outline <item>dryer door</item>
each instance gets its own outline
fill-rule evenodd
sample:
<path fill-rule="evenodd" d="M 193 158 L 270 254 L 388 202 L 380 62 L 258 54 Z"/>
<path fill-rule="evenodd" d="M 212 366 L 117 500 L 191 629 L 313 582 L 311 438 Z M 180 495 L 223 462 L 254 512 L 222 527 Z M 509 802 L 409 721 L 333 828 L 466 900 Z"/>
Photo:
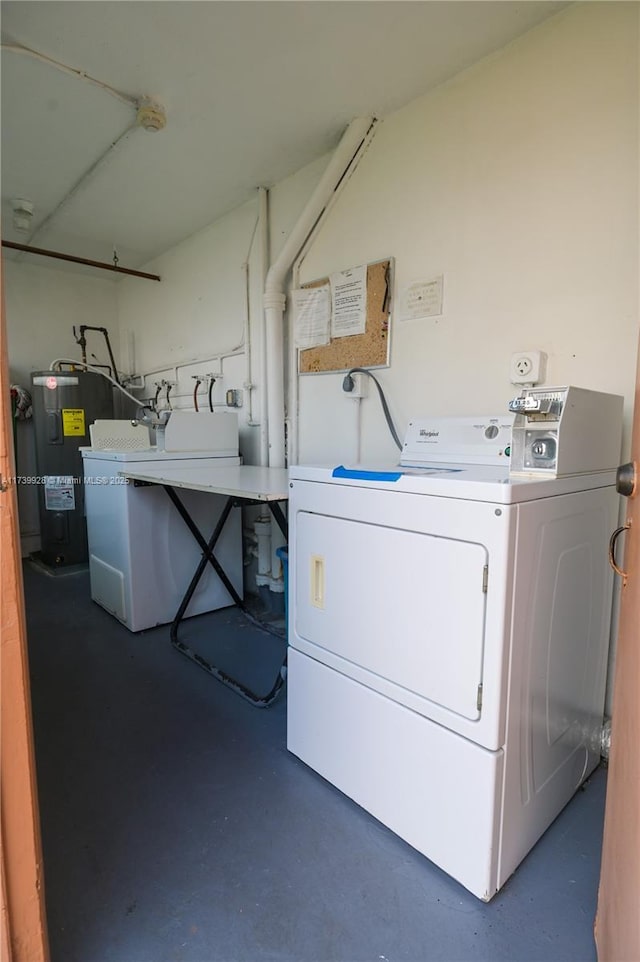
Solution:
<path fill-rule="evenodd" d="M 480 717 L 486 595 L 483 584 L 487 553 L 481 544 L 300 511 L 297 517 L 295 561 L 295 636 L 311 644 L 304 650 L 328 664 L 401 702 L 409 692 L 473 721 Z"/>

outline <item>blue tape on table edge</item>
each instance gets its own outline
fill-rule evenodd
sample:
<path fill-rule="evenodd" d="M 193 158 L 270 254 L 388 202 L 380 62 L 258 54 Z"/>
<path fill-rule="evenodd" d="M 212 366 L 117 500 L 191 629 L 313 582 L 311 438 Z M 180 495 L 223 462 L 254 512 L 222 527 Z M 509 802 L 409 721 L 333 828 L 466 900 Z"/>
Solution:
<path fill-rule="evenodd" d="M 402 472 L 389 472 L 348 469 L 341 465 L 333 469 L 332 477 L 339 478 L 374 481 L 397 482 L 402 476 Z"/>

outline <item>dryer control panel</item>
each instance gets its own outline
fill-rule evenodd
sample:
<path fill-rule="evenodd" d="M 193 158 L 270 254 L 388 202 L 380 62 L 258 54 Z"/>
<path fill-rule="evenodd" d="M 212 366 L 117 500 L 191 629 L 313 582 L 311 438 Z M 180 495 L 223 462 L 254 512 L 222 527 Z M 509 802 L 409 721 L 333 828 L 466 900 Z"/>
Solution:
<path fill-rule="evenodd" d="M 510 452 L 513 415 L 503 415 L 434 417 L 427 419 L 411 419 L 408 425 L 400 462 L 402 466 L 420 465 L 427 462 L 483 464 L 507 466 Z"/>
<path fill-rule="evenodd" d="M 509 409 L 514 415 L 510 473 L 516 475 L 535 475 L 556 477 L 610 470 L 616 467 L 620 459 L 623 397 L 570 386 L 552 388 L 544 387 L 526 388 L 509 403 Z"/>

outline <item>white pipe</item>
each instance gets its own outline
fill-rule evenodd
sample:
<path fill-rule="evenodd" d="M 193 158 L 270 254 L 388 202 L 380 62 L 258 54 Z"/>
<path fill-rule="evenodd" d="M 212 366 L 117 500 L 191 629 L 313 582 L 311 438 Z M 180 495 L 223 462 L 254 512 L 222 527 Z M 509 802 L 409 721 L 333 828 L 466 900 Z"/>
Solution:
<path fill-rule="evenodd" d="M 298 426 L 299 400 L 298 349 L 296 344 L 295 333 L 290 324 L 289 337 L 288 380 L 288 390 L 286 410 L 287 452 L 289 465 L 297 464 L 299 459 L 298 453 L 299 449 Z M 300 257 L 298 257 L 293 265 L 292 286 L 294 290 L 300 287 Z"/>
<path fill-rule="evenodd" d="M 286 301 L 284 290 L 286 276 L 295 258 L 352 162 L 374 121 L 371 117 L 355 119 L 346 130 L 323 175 L 297 222 L 287 238 L 279 255 L 268 271 L 263 298 L 266 330 L 267 395 L 269 467 L 285 467 L 283 320 Z"/>
<path fill-rule="evenodd" d="M 268 466 L 273 467 L 285 467 L 284 429 L 284 367 L 282 358 L 283 348 L 283 318 L 286 301 L 284 293 L 271 292 L 268 296 L 265 290 L 265 323 L 266 329 L 267 391 L 268 449 Z"/>
<path fill-rule="evenodd" d="M 243 284 L 245 301 L 244 306 L 243 328 L 244 332 L 245 356 L 245 375 L 244 388 L 247 393 L 248 405 L 247 422 L 248 426 L 254 426 L 255 422 L 253 414 L 253 398 L 255 386 L 253 382 L 252 373 L 252 348 L 250 318 L 250 277 L 249 264 L 247 260 L 242 266 Z"/>
<path fill-rule="evenodd" d="M 254 521 L 254 530 L 257 542 L 257 564 L 258 574 L 263 575 L 270 575 L 272 570 L 271 549 L 271 523 L 270 518 L 265 518 Z"/>
<path fill-rule="evenodd" d="M 99 169 L 126 138 L 139 127 L 136 120 L 124 129 L 88 169 L 84 172 L 54 209 L 33 231 L 28 238 L 27 243 L 32 244 L 35 238 L 46 230 L 55 216 L 59 213 L 85 184 Z"/>
<path fill-rule="evenodd" d="M 135 372 L 136 365 L 135 342 L 135 336 L 134 332 L 130 330 L 128 333 L 128 352 L 129 366 L 128 368 L 132 373 Z"/>
<path fill-rule="evenodd" d="M 138 98 L 118 90 L 107 84 L 92 77 L 83 70 L 71 67 L 46 55 L 40 53 L 30 48 L 20 44 L 2 43 L 0 49 L 32 57 L 46 64 L 97 86 L 121 101 L 137 109 L 140 102 Z"/>
<path fill-rule="evenodd" d="M 66 358 L 58 358 L 51 362 L 49 369 L 52 371 L 58 366 L 63 363 L 74 365 L 82 368 L 90 372 L 98 374 L 106 379 L 124 395 L 139 407 L 144 407 L 139 398 L 137 398 L 124 389 L 116 380 L 108 375 L 102 370 L 88 363 Z"/>
<path fill-rule="evenodd" d="M 222 361 L 229 358 L 240 356 L 244 353 L 242 344 L 226 352 L 207 356 L 200 358 L 192 359 L 181 362 L 175 365 L 166 365 L 162 367 L 148 370 L 138 375 L 139 377 L 146 378 L 159 374 L 168 373 L 173 373 L 174 380 L 177 380 L 177 371 L 184 368 L 207 364 L 212 361 Z M 222 369 L 214 374 L 219 377 L 222 373 Z"/>
<path fill-rule="evenodd" d="M 261 287 L 260 310 L 259 316 L 261 321 L 260 389 L 260 423 L 259 446 L 259 464 L 266 466 L 269 461 L 268 428 L 267 392 L 268 386 L 267 377 L 266 324 L 263 300 L 263 294 L 265 287 L 268 267 L 269 247 L 268 194 L 266 188 L 258 188 L 259 216 L 259 243 L 258 250 L 259 262 L 258 269 Z"/>

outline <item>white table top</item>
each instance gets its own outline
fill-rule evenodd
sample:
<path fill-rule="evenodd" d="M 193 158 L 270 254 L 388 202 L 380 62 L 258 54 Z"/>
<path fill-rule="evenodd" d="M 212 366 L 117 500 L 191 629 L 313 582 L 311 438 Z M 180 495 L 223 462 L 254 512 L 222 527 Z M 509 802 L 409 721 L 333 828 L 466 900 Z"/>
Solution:
<path fill-rule="evenodd" d="M 235 497 L 266 502 L 288 500 L 288 469 L 256 466 L 204 467 L 182 467 L 174 463 L 159 464 L 122 470 L 118 474 L 129 479 Z"/>

